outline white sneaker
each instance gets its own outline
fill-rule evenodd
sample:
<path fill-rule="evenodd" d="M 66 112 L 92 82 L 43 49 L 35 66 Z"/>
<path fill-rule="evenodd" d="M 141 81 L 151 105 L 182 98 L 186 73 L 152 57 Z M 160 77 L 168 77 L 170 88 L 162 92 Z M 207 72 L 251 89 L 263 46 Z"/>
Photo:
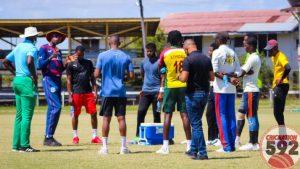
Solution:
<path fill-rule="evenodd" d="M 108 149 L 103 147 L 98 151 L 98 154 L 103 155 L 108 155 Z"/>
<path fill-rule="evenodd" d="M 127 148 L 129 147 L 121 147 L 120 152 L 121 155 L 128 154 L 132 152 Z"/>
<path fill-rule="evenodd" d="M 163 146 L 157 151 L 155 152 L 158 154 L 162 154 L 166 155 L 169 154 L 169 148 L 167 147 L 163 147 Z"/>
<path fill-rule="evenodd" d="M 212 145 L 217 147 L 222 146 L 220 139 L 215 139 L 214 141 L 213 139 Z"/>
<path fill-rule="evenodd" d="M 254 144 L 254 145 L 251 143 L 247 143 L 249 144 L 244 145 L 239 148 L 239 150 L 244 151 L 258 151 L 259 149 L 259 145 L 258 144 Z"/>
<path fill-rule="evenodd" d="M 215 140 L 208 140 L 206 143 L 207 146 L 212 146 L 213 145 L 213 141 Z"/>
<path fill-rule="evenodd" d="M 225 151 L 223 148 L 219 148 L 221 149 L 216 150 L 216 152 L 221 153 L 231 153 L 229 151 Z"/>
<path fill-rule="evenodd" d="M 236 148 L 241 147 L 242 143 L 241 145 L 240 139 L 236 138 L 235 142 L 235 146 Z"/>

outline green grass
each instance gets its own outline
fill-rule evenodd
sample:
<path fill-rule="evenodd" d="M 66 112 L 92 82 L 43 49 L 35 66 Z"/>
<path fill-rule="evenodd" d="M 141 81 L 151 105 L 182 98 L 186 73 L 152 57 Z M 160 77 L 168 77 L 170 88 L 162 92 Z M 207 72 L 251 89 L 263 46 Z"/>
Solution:
<path fill-rule="evenodd" d="M 31 144 L 34 147 L 42 150 L 42 152 L 29 154 L 15 153 L 11 151 L 11 146 L 15 107 L 0 107 L 0 168 L 67 168 L 115 168 L 154 168 L 212 168 L 267 168 L 267 166 L 260 156 L 260 152 L 242 152 L 238 151 L 230 154 L 219 154 L 215 152 L 216 148 L 212 147 L 208 147 L 208 153 L 210 160 L 206 161 L 194 161 L 184 156 L 185 146 L 180 144 L 181 141 L 185 140 L 179 114 L 175 113 L 173 122 L 175 125 L 175 140 L 176 144 L 170 147 L 171 153 L 166 156 L 154 154 L 161 146 L 146 146 L 130 145 L 129 147 L 133 153 L 128 155 L 118 155 L 120 144 L 120 139 L 116 119 L 114 118 L 111 124 L 111 130 L 109 140 L 109 149 L 110 153 L 107 157 L 99 156 L 97 153 L 99 146 L 89 144 L 91 135 L 90 118 L 85 112 L 80 116 L 79 127 L 80 144 L 76 146 L 71 144 L 72 138 L 71 119 L 68 112 L 69 107 L 65 107 L 62 112 L 56 135 L 57 140 L 61 141 L 64 146 L 57 148 L 51 148 L 42 146 L 45 123 L 45 113 L 46 107 L 42 106 L 36 108 L 32 123 Z M 260 103 L 259 113 L 260 125 L 260 137 L 269 128 L 276 124 L 272 113 L 272 109 L 268 100 L 262 100 Z M 299 124 L 300 114 L 299 109 L 300 103 L 299 99 L 288 99 L 285 114 L 287 124 L 298 131 L 300 131 L 300 122 Z M 129 106 L 127 114 L 128 138 L 134 138 L 136 123 L 136 106 Z M 247 124 L 244 130 L 242 137 L 242 142 L 246 143 L 248 139 Z M 153 117 L 149 111 L 146 121 L 151 122 Z M 206 120 L 204 116 L 204 130 L 206 136 L 207 132 Z M 102 123 L 100 117 L 99 119 L 100 126 Z M 295 168 L 300 168 L 299 163 Z"/>

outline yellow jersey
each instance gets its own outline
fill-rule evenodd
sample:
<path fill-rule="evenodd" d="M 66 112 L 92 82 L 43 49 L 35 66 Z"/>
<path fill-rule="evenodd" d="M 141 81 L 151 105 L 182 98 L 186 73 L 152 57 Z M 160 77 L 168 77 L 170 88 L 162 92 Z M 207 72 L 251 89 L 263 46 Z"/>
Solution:
<path fill-rule="evenodd" d="M 281 79 L 285 70 L 285 66 L 289 63 L 288 60 L 288 59 L 285 54 L 280 51 L 276 54 L 277 55 L 271 58 L 273 63 L 274 73 L 274 77 L 272 87 L 273 89 L 276 85 L 276 81 Z M 283 81 L 283 83 L 289 83 L 287 76 Z"/>
<path fill-rule="evenodd" d="M 167 70 L 166 73 L 166 79 L 165 87 L 170 88 L 177 88 L 186 87 L 186 83 L 184 83 L 178 80 L 177 77 L 180 73 L 182 70 L 183 62 L 184 60 L 187 56 L 185 52 L 182 48 L 168 48 L 163 51 L 160 56 L 160 67 L 164 67 L 165 66 Z"/>

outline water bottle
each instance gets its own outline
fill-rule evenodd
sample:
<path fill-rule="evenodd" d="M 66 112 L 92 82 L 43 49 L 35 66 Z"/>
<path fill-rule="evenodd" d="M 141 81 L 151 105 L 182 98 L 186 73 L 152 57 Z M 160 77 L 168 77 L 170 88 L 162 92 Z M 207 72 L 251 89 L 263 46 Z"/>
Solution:
<path fill-rule="evenodd" d="M 228 87 L 229 86 L 228 77 L 229 76 L 225 75 L 223 77 L 223 85 L 224 87 Z"/>
<path fill-rule="evenodd" d="M 157 110 L 156 110 L 159 114 L 161 111 L 161 102 L 159 101 L 157 101 Z"/>

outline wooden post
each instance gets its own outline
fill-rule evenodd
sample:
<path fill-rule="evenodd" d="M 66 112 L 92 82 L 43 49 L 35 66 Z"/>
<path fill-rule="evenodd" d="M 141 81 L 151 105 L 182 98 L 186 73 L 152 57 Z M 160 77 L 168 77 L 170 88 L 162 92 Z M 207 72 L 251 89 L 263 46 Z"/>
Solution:
<path fill-rule="evenodd" d="M 68 55 L 71 55 L 72 45 L 71 32 L 71 28 L 68 24 L 67 29 L 68 43 Z"/>
<path fill-rule="evenodd" d="M 107 22 L 105 25 L 105 49 L 108 50 L 108 46 L 109 48 L 108 43 L 109 29 L 109 26 Z"/>

